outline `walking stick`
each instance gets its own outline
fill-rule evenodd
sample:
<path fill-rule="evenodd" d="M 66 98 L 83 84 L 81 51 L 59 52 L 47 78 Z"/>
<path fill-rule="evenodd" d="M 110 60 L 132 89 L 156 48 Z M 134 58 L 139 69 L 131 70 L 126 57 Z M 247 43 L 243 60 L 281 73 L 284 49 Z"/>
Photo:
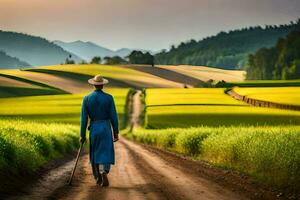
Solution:
<path fill-rule="evenodd" d="M 72 180 L 76 169 L 80 154 L 82 150 L 83 144 L 82 142 L 78 151 L 74 167 L 72 171 L 72 173 L 69 180 L 68 185 L 71 185 L 72 184 Z"/>

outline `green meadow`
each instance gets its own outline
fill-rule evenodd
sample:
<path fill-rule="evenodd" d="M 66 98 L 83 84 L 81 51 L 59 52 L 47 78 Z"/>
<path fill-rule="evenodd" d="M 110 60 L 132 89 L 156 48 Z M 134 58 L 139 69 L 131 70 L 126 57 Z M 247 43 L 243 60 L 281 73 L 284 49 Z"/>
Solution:
<path fill-rule="evenodd" d="M 60 95 L 52 95 L 34 96 L 26 97 L 4 98 L 0 99 L 0 117 L 5 118 L 20 118 L 26 120 L 32 120 L 42 122 L 51 122 L 64 123 L 79 124 L 80 115 L 82 100 L 86 94 L 64 94 Z M 106 89 L 106 91 L 113 95 L 115 100 L 116 107 L 119 115 L 121 126 L 124 126 L 123 122 L 124 115 L 124 111 L 128 89 Z"/>
<path fill-rule="evenodd" d="M 259 107 L 252 107 L 240 101 L 234 99 L 224 93 L 224 89 L 218 88 L 207 88 L 205 89 L 199 88 L 197 89 L 146 89 L 145 96 L 146 108 L 145 125 L 147 128 L 156 129 L 178 127 L 183 128 L 187 127 L 206 126 L 229 126 L 236 125 L 240 126 L 259 125 L 271 125 L 275 126 L 284 125 L 300 125 L 300 112 Z"/>

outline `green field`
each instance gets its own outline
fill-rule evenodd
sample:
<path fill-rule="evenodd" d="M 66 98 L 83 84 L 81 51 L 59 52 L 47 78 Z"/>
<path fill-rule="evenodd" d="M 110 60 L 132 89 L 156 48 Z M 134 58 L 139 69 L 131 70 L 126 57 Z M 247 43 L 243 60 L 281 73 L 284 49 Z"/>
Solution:
<path fill-rule="evenodd" d="M 11 118 L 19 118 L 43 122 L 51 122 L 68 123 L 77 124 L 79 123 L 82 100 L 85 94 L 66 94 L 62 95 L 53 95 L 37 96 L 27 97 L 5 98 L 0 99 L 0 117 Z M 124 125 L 124 110 L 128 89 L 108 89 L 104 91 L 106 91 L 113 95 L 114 97 L 120 120 L 121 126 L 122 128 Z"/>
<path fill-rule="evenodd" d="M 292 188 L 296 190 L 300 187 L 300 126 L 280 126 L 274 127 L 270 126 L 256 127 L 248 127 L 231 126 L 229 127 L 209 127 L 187 128 L 182 129 L 176 128 L 153 130 L 138 129 L 127 136 L 139 142 L 156 146 L 163 149 L 190 156 L 196 159 L 204 160 L 212 164 L 225 168 L 234 169 L 241 172 L 249 174 L 256 178 L 260 182 L 283 188 Z"/>
<path fill-rule="evenodd" d="M 276 87 L 268 88 L 264 87 L 258 88 L 246 88 L 234 87 L 233 90 L 240 95 L 246 96 L 250 98 L 260 100 L 272 102 L 277 103 L 293 105 L 300 105 L 300 87 Z"/>
<path fill-rule="evenodd" d="M 164 128 L 179 127 L 213 126 L 250 125 L 272 125 L 276 126 L 281 125 L 300 125 L 300 112 L 258 107 L 251 107 L 224 94 L 224 89 L 203 89 L 147 89 L 145 103 L 146 101 L 146 122 L 145 124 L 147 128 L 158 129 Z"/>
<path fill-rule="evenodd" d="M 146 89 L 146 106 L 156 106 L 179 105 L 215 105 L 213 104 L 220 105 L 247 105 L 242 102 L 237 101 L 232 98 L 224 93 L 224 89 L 220 88 L 206 88 L 208 89 L 200 88 L 202 89 L 196 88 L 192 88 L 188 89 Z"/>

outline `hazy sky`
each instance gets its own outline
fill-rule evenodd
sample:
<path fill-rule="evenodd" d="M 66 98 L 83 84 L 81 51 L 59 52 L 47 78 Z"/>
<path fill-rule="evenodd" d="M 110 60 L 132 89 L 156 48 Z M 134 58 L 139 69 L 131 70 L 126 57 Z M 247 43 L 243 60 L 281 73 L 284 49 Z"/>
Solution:
<path fill-rule="evenodd" d="M 0 0 L 0 29 L 22 32 L 41 36 L 51 40 L 75 41 L 74 40 L 92 41 L 108 48 L 116 49 L 121 47 L 151 49 L 156 50 L 164 48 L 169 48 L 171 44 L 174 44 L 194 38 L 198 40 L 204 37 L 215 34 L 222 30 L 229 30 L 254 25 L 258 25 L 287 23 L 300 17 L 300 0 Z"/>

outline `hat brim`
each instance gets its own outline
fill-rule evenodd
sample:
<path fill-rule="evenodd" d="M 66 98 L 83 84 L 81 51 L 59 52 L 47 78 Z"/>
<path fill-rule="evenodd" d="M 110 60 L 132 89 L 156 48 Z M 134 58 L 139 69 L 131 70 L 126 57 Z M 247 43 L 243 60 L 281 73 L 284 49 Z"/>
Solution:
<path fill-rule="evenodd" d="M 103 81 L 99 82 L 100 81 L 95 81 L 94 78 L 92 78 L 88 80 L 88 83 L 92 85 L 104 85 L 109 83 L 109 81 L 108 80 L 103 78 Z"/>

